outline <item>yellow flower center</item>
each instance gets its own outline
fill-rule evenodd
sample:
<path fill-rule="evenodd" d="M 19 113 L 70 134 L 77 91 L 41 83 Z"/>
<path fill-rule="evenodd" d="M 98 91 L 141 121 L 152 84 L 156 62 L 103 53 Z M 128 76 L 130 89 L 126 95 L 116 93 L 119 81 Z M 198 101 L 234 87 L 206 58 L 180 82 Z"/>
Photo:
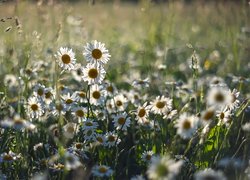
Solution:
<path fill-rule="evenodd" d="M 160 109 L 161 109 L 165 106 L 165 102 L 159 101 L 156 103 L 156 107 Z"/>
<path fill-rule="evenodd" d="M 13 157 L 11 155 L 7 154 L 3 156 L 3 160 L 6 161 L 12 161 L 13 159 Z"/>
<path fill-rule="evenodd" d="M 218 92 L 215 96 L 215 100 L 218 102 L 223 102 L 224 100 L 225 99 L 223 94 L 219 92 L 219 94 Z"/>
<path fill-rule="evenodd" d="M 126 119 L 122 117 L 121 117 L 120 117 L 117 122 L 119 123 L 117 124 L 124 125 L 126 121 Z"/>
<path fill-rule="evenodd" d="M 203 119 L 206 121 L 211 120 L 209 119 L 213 118 L 214 114 L 214 111 L 212 110 L 208 110 L 210 111 L 205 112 Z"/>
<path fill-rule="evenodd" d="M 37 91 L 37 94 L 40 96 L 42 96 L 44 93 L 43 89 L 41 88 L 40 87 Z"/>
<path fill-rule="evenodd" d="M 37 104 L 33 104 L 32 103 L 31 108 L 33 111 L 37 111 L 38 109 L 38 105 Z"/>
<path fill-rule="evenodd" d="M 63 54 L 65 55 L 62 55 L 61 59 L 64 64 L 69 64 L 71 61 L 71 59 L 69 55 L 67 54 Z"/>
<path fill-rule="evenodd" d="M 144 108 L 143 108 L 139 110 L 138 115 L 138 116 L 142 118 L 143 117 L 145 116 L 146 112 Z"/>
<path fill-rule="evenodd" d="M 99 143 L 103 143 L 103 139 L 101 137 L 97 137 L 96 139 Z"/>
<path fill-rule="evenodd" d="M 147 161 L 151 160 L 152 156 L 148 154 L 147 154 L 145 158 L 147 159 L 145 160 L 149 160 Z"/>
<path fill-rule="evenodd" d="M 52 93 L 48 91 L 48 92 L 45 93 L 45 97 L 46 99 L 50 99 L 52 95 Z"/>
<path fill-rule="evenodd" d="M 90 122 L 86 122 L 85 125 L 88 126 L 93 126 L 93 123 Z"/>
<path fill-rule="evenodd" d="M 102 166 L 101 167 L 100 166 L 98 170 L 100 173 L 104 173 L 103 174 L 107 172 L 107 168 L 106 168 Z"/>
<path fill-rule="evenodd" d="M 121 102 L 123 101 L 117 100 L 116 103 L 117 106 L 122 106 L 123 103 Z"/>
<path fill-rule="evenodd" d="M 15 119 L 14 122 L 15 125 L 23 125 L 24 124 L 24 120 L 20 119 Z"/>
<path fill-rule="evenodd" d="M 191 128 L 191 124 L 189 120 L 185 120 L 183 124 L 183 129 L 187 130 Z"/>
<path fill-rule="evenodd" d="M 115 137 L 113 135 L 109 135 L 108 137 L 108 141 L 113 142 L 115 141 Z"/>
<path fill-rule="evenodd" d="M 113 93 L 114 90 L 112 86 L 111 85 L 107 87 L 106 90 L 111 93 Z"/>
<path fill-rule="evenodd" d="M 98 74 L 98 70 L 94 68 L 90 69 L 88 72 L 88 76 L 93 79 L 97 78 Z"/>
<path fill-rule="evenodd" d="M 99 99 L 101 95 L 99 91 L 94 91 L 92 94 L 93 98 L 98 99 Z"/>
<path fill-rule="evenodd" d="M 66 102 L 66 104 L 70 104 L 74 102 L 73 101 L 72 99 L 68 99 L 64 102 Z"/>
<path fill-rule="evenodd" d="M 76 116 L 81 117 L 85 116 L 84 115 L 84 114 L 83 110 L 80 109 L 75 112 Z"/>
<path fill-rule="evenodd" d="M 77 149 L 80 149 L 84 146 L 80 143 L 76 143 L 75 146 Z"/>
<path fill-rule="evenodd" d="M 85 98 L 86 97 L 86 93 L 82 91 L 81 92 L 80 90 L 79 95 L 81 98 Z"/>
<path fill-rule="evenodd" d="M 220 114 L 220 119 L 224 119 L 225 115 L 222 111 Z"/>
<path fill-rule="evenodd" d="M 101 50 L 97 49 L 93 49 L 95 50 L 92 50 L 92 57 L 97 60 L 101 58 L 102 57 L 102 53 Z"/>

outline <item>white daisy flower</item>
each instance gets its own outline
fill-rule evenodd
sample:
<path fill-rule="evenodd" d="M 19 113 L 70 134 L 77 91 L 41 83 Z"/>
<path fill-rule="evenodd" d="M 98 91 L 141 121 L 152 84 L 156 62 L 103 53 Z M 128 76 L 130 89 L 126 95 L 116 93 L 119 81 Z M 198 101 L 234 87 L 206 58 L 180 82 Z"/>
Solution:
<path fill-rule="evenodd" d="M 118 130 L 125 130 L 125 132 L 130 125 L 131 121 L 130 122 L 130 117 L 128 117 L 126 112 L 122 112 L 124 113 L 120 113 L 117 115 L 113 116 L 114 120 L 113 119 L 114 127 Z"/>
<path fill-rule="evenodd" d="M 147 105 L 147 103 L 146 101 L 143 105 L 138 107 L 137 109 L 136 116 L 136 120 L 137 120 L 139 124 L 143 124 L 143 122 L 147 121 L 149 113 L 149 109 Z"/>
<path fill-rule="evenodd" d="M 150 102 L 150 108 L 153 113 L 162 115 L 167 113 L 172 110 L 172 102 L 173 100 L 164 96 L 157 96 L 155 100 L 152 102 Z"/>
<path fill-rule="evenodd" d="M 173 109 L 175 110 L 172 110 L 166 113 L 163 117 L 163 119 L 165 119 L 169 120 L 173 119 L 174 116 L 176 116 L 178 112 L 176 111 L 178 110 Z"/>
<path fill-rule="evenodd" d="M 113 174 L 113 170 L 109 167 L 104 165 L 96 165 L 92 168 L 92 172 L 93 176 L 102 177 L 109 177 Z"/>
<path fill-rule="evenodd" d="M 6 152 L 1 154 L 0 157 L 0 163 L 4 162 L 11 163 L 19 158 L 18 157 L 15 153 L 14 153 L 11 151 L 10 150 L 7 154 Z"/>
<path fill-rule="evenodd" d="M 214 106 L 216 108 L 220 108 L 218 109 L 225 108 L 231 102 L 232 102 L 233 97 L 230 92 L 227 88 L 217 87 L 211 87 L 207 95 L 207 104 L 210 106 Z"/>
<path fill-rule="evenodd" d="M 34 97 L 31 97 L 29 98 L 27 103 L 25 107 L 26 107 L 26 112 L 28 116 L 32 119 L 35 119 L 41 117 L 44 113 L 44 108 L 40 102 L 37 98 L 33 96 Z"/>
<path fill-rule="evenodd" d="M 177 124 L 176 122 L 175 126 L 177 129 L 177 134 L 179 134 L 183 139 L 187 139 L 191 138 L 197 129 L 198 125 L 198 119 L 197 117 L 192 115 L 189 115 L 186 113 L 180 115 L 179 119 L 177 119 Z"/>
<path fill-rule="evenodd" d="M 215 109 L 212 107 L 209 108 L 201 113 L 201 122 L 203 126 L 207 126 L 205 125 L 210 124 L 215 116 Z"/>
<path fill-rule="evenodd" d="M 84 121 L 83 124 L 83 130 L 85 131 L 91 129 L 92 130 L 96 130 L 98 126 L 98 123 L 92 120 L 92 119 L 88 119 Z"/>
<path fill-rule="evenodd" d="M 241 92 L 239 92 L 235 89 L 232 90 L 234 91 L 229 90 L 229 93 L 231 97 L 231 101 L 227 104 L 227 106 L 231 111 L 237 109 L 239 106 L 240 102 L 238 98 L 240 93 Z"/>
<path fill-rule="evenodd" d="M 81 165 L 82 167 L 82 165 L 78 157 L 72 153 L 71 153 L 67 151 L 64 155 L 65 161 L 65 168 L 68 170 L 76 169 L 80 167 Z"/>
<path fill-rule="evenodd" d="M 57 63 L 58 61 L 59 66 L 65 70 L 68 70 L 69 71 L 74 69 L 75 63 L 76 63 L 75 54 L 72 50 L 72 49 L 65 47 L 66 48 L 62 47 L 61 47 L 55 56 L 56 58 Z"/>
<path fill-rule="evenodd" d="M 39 98 L 43 98 L 45 94 L 45 86 L 39 83 L 40 84 L 36 84 L 33 91 L 34 95 L 35 96 Z"/>
<path fill-rule="evenodd" d="M 81 90 L 79 91 L 75 91 L 74 93 L 76 98 L 78 102 L 83 103 L 87 103 L 87 95 L 85 91 Z"/>
<path fill-rule="evenodd" d="M 150 82 L 149 79 L 150 78 L 145 78 L 147 79 L 142 79 L 134 80 L 132 84 L 133 87 L 135 88 L 142 89 L 140 88 L 145 88 L 149 87 Z"/>
<path fill-rule="evenodd" d="M 107 132 L 105 136 L 106 138 L 105 146 L 112 147 L 120 143 L 121 141 L 120 137 L 119 139 L 117 135 L 118 134 L 116 134 L 113 132 Z"/>
<path fill-rule="evenodd" d="M 100 84 L 103 80 L 105 76 L 106 73 L 103 67 L 101 65 L 89 64 L 91 63 L 87 64 L 86 68 L 82 68 L 83 74 L 82 79 L 83 77 L 83 81 L 88 82 L 89 85 L 96 84 Z"/>
<path fill-rule="evenodd" d="M 117 89 L 114 84 L 108 83 L 110 82 L 105 82 L 104 86 L 104 90 L 105 96 L 113 97 L 117 92 Z"/>
<path fill-rule="evenodd" d="M 116 111 L 113 99 L 108 99 L 106 103 L 106 108 L 109 113 L 114 113 Z"/>
<path fill-rule="evenodd" d="M 152 180 L 169 180 L 174 179 L 177 174 L 178 174 L 183 163 L 184 162 L 180 160 L 176 162 L 168 156 L 165 156 L 160 158 L 159 156 L 154 156 L 156 157 L 153 157 L 150 165 L 147 171 L 148 178 Z"/>
<path fill-rule="evenodd" d="M 142 153 L 142 157 L 141 157 L 144 162 L 150 162 L 151 161 L 154 154 L 154 152 L 152 151 L 145 151 Z"/>
<path fill-rule="evenodd" d="M 12 74 L 6 74 L 4 78 L 4 85 L 9 88 L 17 87 L 18 86 L 18 82 L 16 76 Z"/>
<path fill-rule="evenodd" d="M 119 94 L 115 96 L 114 99 L 114 103 L 113 101 L 114 105 L 114 106 L 117 110 L 118 111 L 124 111 L 126 108 L 128 104 L 128 101 L 126 97 L 122 94 Z"/>
<path fill-rule="evenodd" d="M 137 176 L 133 176 L 130 180 L 147 180 L 142 176 L 144 175 L 135 175 Z"/>
<path fill-rule="evenodd" d="M 94 105 L 101 105 L 103 104 L 105 99 L 104 98 L 104 93 L 102 89 L 100 88 L 103 88 L 99 85 L 95 84 L 91 86 L 90 91 L 90 103 Z"/>
<path fill-rule="evenodd" d="M 90 129 L 83 130 L 85 131 L 83 132 L 85 141 L 90 142 L 91 141 L 95 141 L 96 139 L 96 134 L 95 130 L 97 129 L 92 128 Z"/>
<path fill-rule="evenodd" d="M 231 114 L 230 110 L 226 108 L 224 108 L 224 109 L 216 111 L 216 116 L 219 120 L 218 125 L 227 124 L 230 122 Z"/>
<path fill-rule="evenodd" d="M 54 90 L 50 87 L 49 88 L 45 88 L 44 93 L 44 100 L 46 104 L 50 104 L 55 98 L 55 94 Z"/>
<path fill-rule="evenodd" d="M 61 102 L 51 103 L 50 103 L 49 107 L 50 115 L 54 116 L 56 117 L 60 115 L 65 115 L 66 113 L 66 109 L 67 111 L 65 103 L 62 101 Z"/>
<path fill-rule="evenodd" d="M 78 131 L 77 124 L 75 123 L 67 123 L 67 124 L 63 126 L 63 134 L 65 137 L 70 139 L 74 137 L 74 136 L 77 132 Z"/>
<path fill-rule="evenodd" d="M 104 135 L 102 134 L 96 134 L 96 142 L 100 145 L 105 145 L 106 141 L 106 139 Z"/>
<path fill-rule="evenodd" d="M 195 180 L 205 180 L 209 179 L 214 180 L 225 180 L 227 179 L 222 172 L 218 171 L 213 171 L 215 170 L 208 168 L 210 169 L 201 170 L 195 173 L 194 178 L 195 176 Z"/>
<path fill-rule="evenodd" d="M 61 97 L 65 105 L 67 111 L 69 111 L 73 108 L 72 107 L 76 105 L 77 99 L 76 94 L 69 95 L 71 94 L 69 93 L 65 94 L 64 93 Z"/>
<path fill-rule="evenodd" d="M 71 71 L 73 79 L 77 81 L 77 82 L 81 82 L 82 81 L 82 77 L 83 73 L 81 67 L 81 63 L 80 65 L 79 63 L 75 65 L 75 69 Z"/>
<path fill-rule="evenodd" d="M 72 108 L 72 113 L 71 113 L 74 117 L 74 118 L 78 120 L 78 122 L 82 122 L 84 120 L 87 113 L 86 109 L 82 107 L 78 106 L 76 106 Z"/>
<path fill-rule="evenodd" d="M 88 44 L 85 46 L 84 45 L 84 50 L 83 54 L 85 57 L 87 62 L 90 63 L 94 64 L 96 63 L 102 65 L 107 63 L 110 59 L 111 55 L 110 55 L 108 50 L 105 48 L 105 44 L 95 40 L 90 43 L 86 43 Z"/>

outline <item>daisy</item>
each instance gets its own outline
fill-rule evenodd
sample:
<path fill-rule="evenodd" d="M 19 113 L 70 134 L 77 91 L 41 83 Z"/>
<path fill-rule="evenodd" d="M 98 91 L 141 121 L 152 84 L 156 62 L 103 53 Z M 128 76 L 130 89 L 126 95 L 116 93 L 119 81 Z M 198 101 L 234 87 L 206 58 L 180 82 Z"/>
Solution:
<path fill-rule="evenodd" d="M 116 134 L 113 132 L 107 132 L 105 136 L 106 137 L 106 141 L 105 146 L 111 147 L 115 146 L 115 145 L 120 143 L 122 141 L 118 138 L 117 134 Z"/>
<path fill-rule="evenodd" d="M 85 108 L 78 106 L 74 106 L 72 109 L 72 113 L 71 113 L 74 117 L 74 118 L 78 120 L 78 122 L 82 122 L 84 120 L 87 113 Z"/>
<path fill-rule="evenodd" d="M 55 98 L 55 94 L 54 90 L 50 87 L 49 88 L 45 88 L 44 91 L 44 100 L 46 104 L 50 104 Z"/>
<path fill-rule="evenodd" d="M 4 78 L 4 85 L 9 88 L 17 87 L 18 86 L 18 82 L 16 76 L 12 74 L 6 74 Z"/>
<path fill-rule="evenodd" d="M 233 97 L 228 90 L 228 89 L 220 87 L 211 87 L 207 95 L 207 101 L 208 105 L 213 106 L 216 108 L 223 108 L 225 107 L 232 102 Z"/>
<path fill-rule="evenodd" d="M 104 99 L 103 92 L 101 88 L 102 87 L 96 84 L 95 84 L 91 86 L 90 91 L 90 103 L 94 105 L 102 105 L 104 103 Z"/>
<path fill-rule="evenodd" d="M 113 174 L 113 170 L 109 167 L 104 165 L 96 165 L 92 168 L 92 172 L 93 176 L 102 177 L 109 177 Z"/>
<path fill-rule="evenodd" d="M 0 157 L 0 163 L 5 162 L 11 163 L 12 162 L 18 159 L 20 157 L 18 156 L 14 153 L 11 151 L 10 150 L 7 154 L 6 152 L 1 154 Z"/>
<path fill-rule="evenodd" d="M 67 111 L 69 111 L 73 108 L 72 107 L 76 105 L 77 99 L 76 94 L 69 95 L 71 94 L 69 93 L 65 94 L 60 97 L 63 99 L 63 104 L 64 102 Z"/>
<path fill-rule="evenodd" d="M 84 132 L 83 131 L 85 141 L 90 142 L 91 141 L 95 141 L 96 139 L 96 133 L 94 128 L 90 128 L 92 129 L 85 129 Z"/>
<path fill-rule="evenodd" d="M 202 112 L 201 115 L 201 119 L 202 121 L 201 122 L 204 126 L 211 123 L 215 115 L 215 109 L 212 107 L 208 108 L 207 110 Z"/>
<path fill-rule="evenodd" d="M 39 83 L 40 84 L 36 84 L 33 91 L 34 95 L 35 96 L 41 98 L 43 98 L 45 93 L 45 86 Z"/>
<path fill-rule="evenodd" d="M 65 115 L 66 113 L 67 108 L 66 110 L 66 104 L 62 101 L 60 102 L 50 103 L 49 107 L 50 113 L 51 115 L 56 117 L 60 115 Z"/>
<path fill-rule="evenodd" d="M 114 99 L 114 103 L 113 101 L 114 105 L 118 111 L 124 111 L 126 108 L 128 104 L 128 101 L 126 97 L 122 94 L 119 94 L 115 96 Z"/>
<path fill-rule="evenodd" d="M 109 113 L 114 113 L 116 109 L 115 108 L 114 102 L 113 99 L 108 99 L 106 103 L 106 108 Z"/>
<path fill-rule="evenodd" d="M 172 110 L 172 102 L 173 100 L 164 96 L 159 96 L 152 102 L 150 102 L 150 108 L 153 113 L 162 115 Z"/>
<path fill-rule="evenodd" d="M 144 175 L 135 175 L 137 176 L 133 176 L 130 180 L 147 180 L 142 176 Z"/>
<path fill-rule="evenodd" d="M 145 88 L 149 87 L 150 81 L 149 83 L 149 78 L 145 78 L 147 79 L 142 79 L 134 80 L 132 84 L 133 87 L 136 88 L 140 89 L 141 88 Z"/>
<path fill-rule="evenodd" d="M 227 104 L 227 106 L 230 110 L 234 110 L 238 108 L 239 106 L 240 101 L 238 99 L 240 92 L 239 92 L 235 89 L 232 90 L 234 91 L 229 90 L 229 93 L 231 97 L 231 101 Z"/>
<path fill-rule="evenodd" d="M 92 130 L 96 130 L 98 126 L 98 123 L 92 120 L 92 119 L 88 119 L 84 121 L 83 124 L 83 130 L 85 131 L 91 129 Z"/>
<path fill-rule="evenodd" d="M 75 80 L 78 82 L 81 82 L 82 78 L 82 74 L 83 76 L 81 68 L 81 63 L 80 65 L 79 63 L 75 65 L 75 69 L 72 71 L 71 72 L 74 79 Z"/>
<path fill-rule="evenodd" d="M 63 126 L 63 134 L 65 137 L 70 139 L 74 137 L 74 136 L 77 132 L 78 131 L 77 124 L 73 123 L 67 123 L 67 124 Z"/>
<path fill-rule="evenodd" d="M 99 65 L 91 64 L 89 64 L 91 63 L 87 64 L 86 68 L 82 68 L 83 74 L 82 78 L 84 79 L 82 80 L 88 82 L 89 85 L 94 84 L 100 84 L 103 80 L 105 76 L 106 73 L 103 67 Z"/>
<path fill-rule="evenodd" d="M 55 56 L 56 58 L 57 63 L 58 61 L 59 66 L 65 70 L 69 70 L 67 71 L 73 70 L 76 62 L 75 55 L 76 54 L 72 51 L 73 50 L 66 47 L 61 47 Z"/>
<path fill-rule="evenodd" d="M 125 130 L 125 132 L 130 125 L 131 121 L 130 122 L 130 117 L 127 117 L 127 113 L 125 112 L 121 113 L 119 113 L 119 114 L 113 117 L 114 118 L 113 122 L 114 124 L 114 128 L 115 126 L 117 130 Z"/>
<path fill-rule="evenodd" d="M 150 165 L 147 171 L 148 178 L 152 180 L 157 180 L 170 179 L 168 180 L 174 179 L 177 174 L 178 174 L 183 163 L 184 162 L 180 160 L 176 162 L 168 156 L 165 156 L 160 158 L 159 156 L 154 156 L 156 157 L 153 157 Z"/>
<path fill-rule="evenodd" d="M 182 114 L 181 114 L 175 125 L 175 126 L 177 129 L 177 134 L 178 134 L 184 139 L 188 139 L 192 137 L 196 130 L 198 126 L 198 120 L 196 116 L 191 115 L 191 116 L 186 113 Z"/>
<path fill-rule="evenodd" d="M 230 122 L 231 114 L 230 110 L 226 108 L 224 108 L 224 109 L 216 111 L 216 116 L 219 120 L 218 124 L 220 125 L 224 124 L 228 124 Z"/>
<path fill-rule="evenodd" d="M 90 43 L 86 43 L 88 44 L 85 46 L 84 45 L 84 50 L 83 54 L 85 57 L 87 62 L 89 63 L 96 64 L 94 63 L 100 64 L 102 65 L 107 63 L 110 59 L 111 55 L 110 55 L 108 50 L 105 48 L 105 44 L 95 40 Z"/>
<path fill-rule="evenodd" d="M 139 93 L 133 90 L 130 90 L 127 94 L 127 96 L 130 101 L 134 106 L 138 107 L 139 104 L 142 98 Z"/>
<path fill-rule="evenodd" d="M 108 83 L 110 82 L 105 82 L 104 87 L 104 92 L 105 96 L 109 96 L 112 97 L 117 93 L 117 89 L 114 84 Z"/>
<path fill-rule="evenodd" d="M 137 122 L 141 124 L 146 121 L 147 121 L 149 113 L 149 109 L 147 105 L 147 103 L 146 101 L 143 105 L 138 107 L 137 109 L 136 116 L 136 120 L 139 121 Z"/>
<path fill-rule="evenodd" d="M 210 169 L 201 170 L 195 173 L 194 178 L 195 176 L 195 180 L 205 180 L 209 179 L 214 180 L 224 180 L 228 179 L 223 175 L 223 173 L 219 171 L 213 171 L 215 170 L 208 168 Z"/>
<path fill-rule="evenodd" d="M 144 162 L 150 162 L 154 154 L 153 151 L 145 151 L 142 153 L 142 157 L 141 157 Z"/>
<path fill-rule="evenodd" d="M 65 161 L 65 168 L 68 170 L 76 169 L 81 166 L 82 166 L 82 165 L 78 157 L 72 153 L 68 152 L 67 151 L 64 155 Z"/>
<path fill-rule="evenodd" d="M 100 145 L 104 145 L 106 141 L 105 136 L 102 134 L 96 134 L 96 142 Z"/>
<path fill-rule="evenodd" d="M 87 95 L 85 91 L 81 90 L 79 91 L 74 92 L 75 95 L 73 96 L 75 96 L 77 101 L 81 103 L 86 103 L 87 101 Z"/>
<path fill-rule="evenodd" d="M 29 98 L 25 107 L 26 107 L 26 112 L 28 116 L 32 119 L 34 119 L 38 118 L 43 115 L 44 111 L 43 107 L 39 100 L 35 97 L 34 96 Z"/>

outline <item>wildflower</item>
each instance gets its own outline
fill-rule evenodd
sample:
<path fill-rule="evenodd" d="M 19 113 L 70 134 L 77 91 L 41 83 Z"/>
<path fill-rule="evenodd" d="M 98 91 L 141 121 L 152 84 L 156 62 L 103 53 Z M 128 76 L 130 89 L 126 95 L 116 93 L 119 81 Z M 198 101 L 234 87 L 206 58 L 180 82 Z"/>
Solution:
<path fill-rule="evenodd" d="M 181 160 L 180 160 L 176 162 L 168 156 L 164 156 L 160 158 L 159 156 L 154 156 L 156 157 L 153 157 L 150 165 L 147 171 L 148 178 L 153 180 L 164 179 L 174 179 L 177 174 L 178 174 L 183 163 Z"/>
<path fill-rule="evenodd" d="M 77 124 L 73 123 L 67 123 L 67 124 L 63 126 L 63 133 L 66 138 L 73 138 L 73 136 L 77 133 L 78 129 L 77 128 Z"/>
<path fill-rule="evenodd" d="M 77 100 L 76 94 L 74 94 L 70 95 L 70 93 L 66 93 L 68 94 L 65 94 L 61 96 L 65 105 L 66 110 L 69 111 L 70 111 L 75 104 L 76 104 Z"/>
<path fill-rule="evenodd" d="M 104 145 L 106 142 L 105 136 L 102 134 L 96 134 L 96 142 L 100 145 Z"/>
<path fill-rule="evenodd" d="M 142 176 L 144 175 L 135 175 L 137 176 L 133 176 L 130 180 L 144 180 L 146 179 Z"/>
<path fill-rule="evenodd" d="M 219 120 L 218 124 L 220 125 L 223 124 L 228 124 L 230 120 L 231 114 L 230 110 L 229 110 L 226 108 L 224 108 L 224 109 L 216 111 L 216 116 Z"/>
<path fill-rule="evenodd" d="M 38 118 L 43 115 L 44 111 L 43 106 L 37 98 L 33 96 L 34 97 L 31 97 L 29 98 L 27 103 L 25 107 L 26 107 L 26 112 L 30 118 L 34 119 Z"/>
<path fill-rule="evenodd" d="M 49 88 L 45 88 L 44 93 L 44 100 L 46 104 L 50 104 L 55 98 L 55 94 L 54 90 L 50 87 Z"/>
<path fill-rule="evenodd" d="M 215 171 L 209 168 L 210 169 L 201 170 L 195 173 L 195 180 L 205 180 L 209 179 L 214 180 L 226 180 L 226 178 L 223 174 L 223 173 L 219 171 Z"/>
<path fill-rule="evenodd" d="M 112 97 L 117 93 L 117 89 L 114 84 L 108 83 L 110 82 L 105 82 L 104 87 L 104 92 L 105 96 L 109 96 Z"/>
<path fill-rule="evenodd" d="M 143 105 L 138 107 L 137 109 L 136 116 L 136 120 L 141 124 L 146 121 L 147 121 L 149 113 L 149 109 L 147 105 L 147 103 L 146 101 Z"/>
<path fill-rule="evenodd" d="M 78 106 L 76 106 L 72 108 L 72 115 L 75 116 L 73 117 L 79 121 L 77 122 L 82 122 L 84 119 L 87 113 L 85 108 Z"/>
<path fill-rule="evenodd" d="M 128 104 L 128 101 L 126 97 L 122 94 L 119 94 L 115 96 L 114 99 L 114 105 L 118 111 L 124 111 L 126 108 Z"/>
<path fill-rule="evenodd" d="M 73 50 L 66 47 L 61 47 L 55 56 L 57 58 L 56 61 L 58 62 L 59 66 L 65 70 L 69 70 L 67 71 L 73 70 L 76 62 L 75 55 L 76 54 L 72 51 Z"/>
<path fill-rule="evenodd" d="M 120 130 L 125 130 L 125 132 L 130 125 L 130 117 L 127 117 L 127 113 L 125 112 L 121 113 L 117 114 L 119 115 L 114 116 L 114 121 L 113 119 L 114 127 L 116 127 L 117 130 L 122 129 Z"/>
<path fill-rule="evenodd" d="M 177 134 L 179 134 L 182 138 L 187 139 L 191 138 L 195 132 L 197 128 L 198 124 L 198 120 L 197 117 L 196 117 L 192 115 L 191 116 L 186 113 L 185 113 L 181 115 L 180 115 L 179 119 L 178 119 L 176 124 L 175 126 L 177 129 Z"/>
<path fill-rule="evenodd" d="M 11 163 L 19 158 L 19 156 L 18 156 L 14 153 L 11 151 L 10 150 L 7 154 L 6 152 L 1 154 L 0 157 L 0 163 L 5 162 Z"/>
<path fill-rule="evenodd" d="M 77 168 L 81 166 L 82 166 L 82 165 L 78 157 L 75 155 L 67 151 L 64 155 L 65 161 L 65 168 L 68 170 L 76 169 Z"/>
<path fill-rule="evenodd" d="M 100 84 L 103 80 L 105 76 L 106 73 L 103 67 L 99 65 L 91 64 L 89 64 L 91 63 L 87 64 L 86 68 L 82 68 L 83 74 L 82 79 L 83 77 L 83 81 L 88 82 L 89 85 L 94 84 Z"/>
<path fill-rule="evenodd" d="M 208 105 L 213 106 L 216 108 L 223 108 L 227 106 L 231 101 L 232 103 L 232 97 L 230 93 L 226 88 L 218 87 L 212 87 L 209 91 L 207 95 L 207 101 Z"/>
<path fill-rule="evenodd" d="M 90 91 L 90 103 L 96 105 L 102 105 L 104 103 L 104 99 L 103 92 L 101 88 L 101 86 L 99 86 L 96 84 L 95 84 L 91 86 Z"/>
<path fill-rule="evenodd" d="M 144 151 L 142 154 L 142 160 L 145 162 L 150 162 L 154 154 L 153 151 Z"/>
<path fill-rule="evenodd" d="M 87 95 L 85 91 L 81 90 L 79 91 L 75 91 L 74 94 L 76 95 L 74 95 L 76 98 L 78 102 L 82 103 L 86 103 L 87 101 Z"/>
<path fill-rule="evenodd" d="M 150 102 L 150 108 L 152 112 L 156 114 L 160 114 L 162 115 L 170 111 L 171 109 L 172 111 L 172 99 L 162 96 L 161 97 L 159 96 L 152 102 Z"/>
<path fill-rule="evenodd" d="M 163 119 L 167 119 L 171 120 L 176 114 L 177 116 L 177 110 L 173 109 L 175 110 L 172 110 L 166 113 L 165 114 L 163 117 Z"/>
<path fill-rule="evenodd" d="M 4 85 L 8 87 L 9 88 L 17 87 L 18 84 L 16 76 L 15 76 L 12 74 L 6 74 L 4 78 Z"/>
<path fill-rule="evenodd" d="M 118 138 L 117 134 L 116 134 L 113 132 L 107 132 L 105 136 L 106 137 L 106 141 L 105 146 L 111 147 L 115 146 L 115 145 L 120 143 L 122 141 Z"/>
<path fill-rule="evenodd" d="M 97 129 L 94 128 L 88 128 L 90 129 L 85 129 L 83 132 L 85 141 L 89 142 L 90 141 L 95 141 L 96 139 L 96 134 L 95 130 Z"/>
<path fill-rule="evenodd" d="M 92 168 L 92 172 L 93 176 L 102 177 L 110 177 L 112 175 L 113 171 L 110 167 L 103 165 L 96 165 Z"/>
<path fill-rule="evenodd" d="M 204 110 L 201 114 L 201 120 L 203 121 L 201 121 L 204 126 L 212 122 L 213 119 L 215 115 L 215 109 L 212 107 L 208 108 L 205 112 Z"/>
<path fill-rule="evenodd" d="M 98 123 L 92 120 L 92 119 L 88 119 L 84 121 L 83 124 L 83 128 L 84 132 L 86 130 L 92 129 L 90 130 L 96 130 L 98 126 Z"/>
<path fill-rule="evenodd" d="M 75 65 L 75 69 L 71 71 L 73 79 L 77 81 L 77 82 L 81 82 L 82 81 L 82 77 L 83 73 L 81 67 L 81 63 L 80 65 L 79 63 Z"/>
<path fill-rule="evenodd" d="M 242 130 L 246 132 L 250 132 L 250 122 L 248 122 L 243 125 L 242 126 Z"/>
<path fill-rule="evenodd" d="M 150 84 L 149 79 L 150 78 L 145 78 L 147 79 L 141 79 L 135 80 L 133 81 L 132 86 L 139 89 L 144 88 L 150 87 L 149 86 L 149 82 Z"/>
<path fill-rule="evenodd" d="M 36 84 L 33 91 L 34 95 L 35 96 L 39 98 L 42 98 L 42 100 L 45 94 L 45 86 L 39 83 L 40 84 Z"/>
<path fill-rule="evenodd" d="M 85 46 L 84 45 L 84 50 L 83 54 L 85 57 L 87 62 L 90 63 L 94 64 L 96 63 L 102 65 L 107 63 L 110 59 L 111 55 L 110 55 L 108 50 L 105 48 L 105 44 L 95 40 L 90 43 L 86 43 L 88 44 Z"/>
<path fill-rule="evenodd" d="M 234 110 L 239 107 L 239 105 L 240 101 L 238 99 L 240 92 L 239 92 L 235 89 L 232 90 L 234 91 L 229 90 L 229 93 L 231 97 L 231 101 L 227 104 L 227 106 L 230 110 Z"/>
<path fill-rule="evenodd" d="M 56 117 L 60 115 L 65 115 L 66 113 L 67 108 L 66 110 L 66 105 L 65 103 L 61 101 L 62 102 L 50 103 L 49 107 L 50 111 L 50 113 L 51 115 Z"/>

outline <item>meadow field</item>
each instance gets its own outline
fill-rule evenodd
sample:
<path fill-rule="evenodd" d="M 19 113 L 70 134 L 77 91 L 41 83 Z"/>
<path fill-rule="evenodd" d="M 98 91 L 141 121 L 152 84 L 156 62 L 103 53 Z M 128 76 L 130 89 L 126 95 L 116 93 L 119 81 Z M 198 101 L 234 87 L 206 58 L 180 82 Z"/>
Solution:
<path fill-rule="evenodd" d="M 95 5 L 85 1 L 66 1 L 50 3 L 21 0 L 17 2 L 0 1 L 0 179 L 40 180 L 55 179 L 65 179 L 83 180 L 87 179 L 140 180 L 245 180 L 250 179 L 250 28 L 250 5 L 243 1 L 196 1 L 187 3 L 180 1 L 170 1 L 166 3 L 155 3 L 148 1 L 139 1 L 139 3 L 96 1 Z"/>

